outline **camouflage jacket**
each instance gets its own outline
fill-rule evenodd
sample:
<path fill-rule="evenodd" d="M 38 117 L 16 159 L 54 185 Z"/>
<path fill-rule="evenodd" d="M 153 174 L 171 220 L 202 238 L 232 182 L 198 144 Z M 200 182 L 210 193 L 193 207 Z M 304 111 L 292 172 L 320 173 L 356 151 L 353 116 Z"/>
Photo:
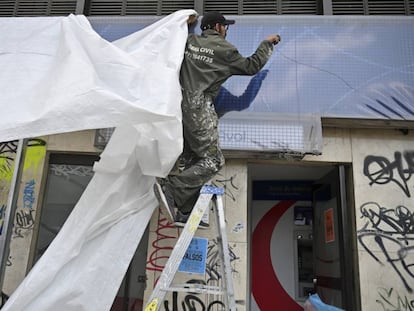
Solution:
<path fill-rule="evenodd" d="M 266 40 L 262 41 L 255 52 L 250 57 L 244 57 L 238 52 L 237 48 L 220 36 L 218 32 L 209 29 L 204 31 L 201 35 L 191 34 L 188 37 L 185 49 L 184 59 L 182 65 L 180 75 L 180 82 L 184 92 L 184 97 L 189 96 L 200 96 L 214 99 L 218 92 L 221 85 L 232 75 L 253 75 L 260 71 L 269 59 L 273 51 L 273 44 Z"/>

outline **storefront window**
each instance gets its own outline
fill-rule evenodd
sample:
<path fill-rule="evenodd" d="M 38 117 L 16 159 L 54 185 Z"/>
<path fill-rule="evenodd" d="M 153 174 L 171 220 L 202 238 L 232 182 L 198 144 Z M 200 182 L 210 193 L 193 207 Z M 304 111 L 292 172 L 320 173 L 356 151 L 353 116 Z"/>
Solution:
<path fill-rule="evenodd" d="M 50 158 L 43 204 L 40 218 L 39 231 L 36 248 L 35 261 L 39 259 L 56 236 L 62 227 L 64 223 L 78 201 L 93 175 L 92 165 L 98 158 L 97 156 L 71 155 L 51 155 Z"/>

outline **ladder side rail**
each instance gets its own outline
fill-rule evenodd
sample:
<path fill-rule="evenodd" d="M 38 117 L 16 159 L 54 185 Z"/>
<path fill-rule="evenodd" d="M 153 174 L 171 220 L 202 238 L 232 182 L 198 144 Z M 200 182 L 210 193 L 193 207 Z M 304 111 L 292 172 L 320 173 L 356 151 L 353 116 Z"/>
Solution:
<path fill-rule="evenodd" d="M 217 286 L 201 285 L 198 286 L 193 284 L 175 284 L 167 289 L 169 290 L 167 291 L 187 292 L 187 293 L 208 294 L 220 295 L 224 295 L 223 289 Z"/>
<path fill-rule="evenodd" d="M 145 311 L 157 311 L 161 307 L 162 303 L 176 273 L 184 255 L 188 248 L 192 239 L 211 200 L 213 193 L 201 193 L 187 222 L 184 227 L 182 232 L 161 274 L 145 308 Z"/>
<path fill-rule="evenodd" d="M 230 254 L 228 246 L 228 242 L 226 229 L 226 225 L 223 205 L 222 196 L 216 195 L 216 208 L 218 217 L 219 225 L 219 234 L 221 239 L 223 258 L 222 266 L 223 266 L 225 286 L 227 295 L 226 296 L 227 302 L 226 307 L 232 311 L 236 311 L 236 307 L 234 291 L 233 280 L 231 271 L 232 271 L 230 260 Z"/>
<path fill-rule="evenodd" d="M 217 281 L 219 286 L 223 289 L 223 296 L 222 296 L 224 303 L 226 311 L 229 311 L 229 299 L 227 282 L 226 277 L 227 279 L 227 274 L 225 270 L 225 263 L 224 258 L 225 254 L 223 240 L 222 236 L 222 232 L 220 228 L 221 224 L 220 219 L 220 215 L 218 209 L 218 200 L 221 200 L 221 196 L 216 195 L 214 199 L 214 205 L 215 223 L 217 234 L 216 239 L 217 237 L 217 245 L 220 262 L 219 267 L 220 265 L 220 270 L 221 274 Z"/>

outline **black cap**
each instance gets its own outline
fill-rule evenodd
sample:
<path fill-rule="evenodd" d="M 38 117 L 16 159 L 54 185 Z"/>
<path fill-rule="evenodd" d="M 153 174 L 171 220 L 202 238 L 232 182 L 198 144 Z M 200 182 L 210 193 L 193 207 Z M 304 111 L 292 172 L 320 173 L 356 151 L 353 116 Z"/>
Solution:
<path fill-rule="evenodd" d="M 235 20 L 231 20 L 225 19 L 225 18 L 220 12 L 216 11 L 212 11 L 210 12 L 206 12 L 203 16 L 200 27 L 202 30 L 211 29 L 218 23 L 218 24 L 225 25 L 230 25 L 235 24 Z"/>

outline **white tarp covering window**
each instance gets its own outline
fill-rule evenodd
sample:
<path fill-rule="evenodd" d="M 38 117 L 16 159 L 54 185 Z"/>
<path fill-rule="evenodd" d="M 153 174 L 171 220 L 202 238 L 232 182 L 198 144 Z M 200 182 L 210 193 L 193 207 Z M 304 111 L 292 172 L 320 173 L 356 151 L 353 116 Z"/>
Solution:
<path fill-rule="evenodd" d="M 131 259 L 157 203 L 152 191 L 154 176 L 165 176 L 182 150 L 179 72 L 187 33 L 187 17 L 196 11 L 184 10 L 170 15 L 136 33 L 112 43 L 101 38 L 92 28 L 84 16 L 0 19 L 0 79 L 2 116 L 0 124 L 0 141 L 94 128 L 117 127 L 99 162 L 94 165 L 95 175 L 59 234 L 42 257 L 10 298 L 3 310 L 105 310 L 109 309 Z"/>

